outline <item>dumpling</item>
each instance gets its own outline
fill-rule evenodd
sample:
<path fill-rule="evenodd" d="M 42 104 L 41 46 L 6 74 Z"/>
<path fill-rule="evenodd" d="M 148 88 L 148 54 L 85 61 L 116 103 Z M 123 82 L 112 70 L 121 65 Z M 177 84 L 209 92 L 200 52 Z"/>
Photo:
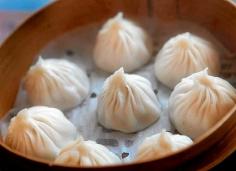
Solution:
<path fill-rule="evenodd" d="M 60 59 L 45 59 L 39 58 L 38 62 L 33 66 L 31 67 L 26 76 L 24 82 L 24 87 L 26 91 L 30 101 L 34 105 L 42 105 L 59 108 L 59 109 L 66 110 L 76 106 L 82 102 L 87 96 L 89 92 L 89 80 L 87 76 L 84 71 L 74 64 L 66 60 Z"/>
<path fill-rule="evenodd" d="M 105 127 L 109 129 L 118 130 L 123 132 L 128 133 L 136 132 L 145 128 L 155 122 L 159 118 L 161 110 L 160 109 L 160 105 L 155 94 L 154 93 L 150 82 L 146 79 L 138 75 L 132 74 L 125 74 L 123 68 L 121 68 L 112 75 L 106 79 L 101 93 L 98 97 L 98 103 L 97 107 L 98 119 L 100 123 Z"/>
<path fill-rule="evenodd" d="M 211 76 L 207 74 L 207 69 L 206 69 L 183 79 L 175 88 L 172 93 L 169 99 L 169 106 L 168 108 L 171 120 L 174 125 L 179 132 L 188 136 L 192 138 L 195 138 L 207 131 L 210 128 L 231 110 L 236 104 L 236 90 L 226 81 L 220 78 Z"/>
<path fill-rule="evenodd" d="M 183 33 L 185 34 L 180 34 L 170 39 L 165 43 L 163 47 L 157 55 L 154 67 L 155 67 L 155 74 L 158 79 L 164 84 L 170 88 L 174 88 L 176 84 L 180 82 L 182 78 L 186 77 L 196 72 L 198 72 L 208 67 L 210 75 L 217 75 L 220 70 L 220 66 L 219 55 L 217 51 L 216 51 L 211 43 L 205 40 L 190 33 Z"/>
<path fill-rule="evenodd" d="M 187 147 L 193 144 L 193 141 L 188 137 L 184 135 L 175 134 L 169 133 L 171 132 L 162 131 L 162 132 L 151 136 L 144 139 L 144 140 L 138 148 L 137 155 L 136 153 L 135 160 L 138 161 L 147 161 L 156 159 L 160 158 Z"/>
<path fill-rule="evenodd" d="M 102 29 L 98 33 L 94 51 L 94 60 L 97 67 L 107 72 L 114 72 L 122 66 L 126 72 L 130 72 L 137 69 L 143 65 L 148 62 L 151 57 L 152 53 L 152 44 L 151 40 L 143 29 L 136 25 L 132 22 L 123 18 L 123 13 L 119 12 L 115 17 L 110 19 L 103 25 Z"/>
<path fill-rule="evenodd" d="M 77 131 L 73 124 L 67 119 L 61 111 L 55 108 L 51 108 L 43 106 L 37 106 L 35 107 L 27 108 L 20 111 L 15 117 L 11 119 L 6 138 L 5 139 L 5 143 L 14 150 L 18 151 L 27 156 L 36 157 L 45 159 L 52 160 L 56 157 L 60 150 L 62 148 L 69 143 L 73 141 L 77 138 Z"/>
<path fill-rule="evenodd" d="M 97 142 L 91 141 L 85 141 L 80 139 L 64 148 L 57 157 L 54 163 L 59 164 L 75 166 L 99 166 L 116 164 L 121 162 L 120 158 L 104 146 L 96 143 Z"/>

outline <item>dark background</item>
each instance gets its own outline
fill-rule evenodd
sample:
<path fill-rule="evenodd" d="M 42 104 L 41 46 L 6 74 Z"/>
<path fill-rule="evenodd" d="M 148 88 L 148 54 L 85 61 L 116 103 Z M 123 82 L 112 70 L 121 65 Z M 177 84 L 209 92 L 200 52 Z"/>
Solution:
<path fill-rule="evenodd" d="M 212 171 L 236 171 L 236 152 L 233 154 L 217 166 L 212 169 Z M 0 171 L 8 171 L 17 170 L 22 171 L 33 170 L 31 169 L 25 169 L 27 168 L 20 165 L 11 162 L 11 161 L 4 159 L 4 157 L 0 155 Z M 179 168 L 175 170 L 183 170 L 185 169 Z M 192 171 L 196 170 L 194 168 L 190 170 L 194 170 Z"/>

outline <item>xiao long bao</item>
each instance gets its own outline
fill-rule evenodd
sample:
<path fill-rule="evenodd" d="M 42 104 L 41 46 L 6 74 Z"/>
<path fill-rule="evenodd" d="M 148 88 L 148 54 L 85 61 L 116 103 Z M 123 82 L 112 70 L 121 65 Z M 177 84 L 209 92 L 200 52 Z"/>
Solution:
<path fill-rule="evenodd" d="M 125 74 L 123 68 L 121 68 L 112 75 L 106 79 L 101 93 L 98 98 L 97 112 L 98 114 L 98 120 L 103 126 L 107 128 L 121 131 L 127 133 L 137 132 L 137 131 L 141 130 L 155 122 L 160 116 L 160 105 L 154 92 L 153 91 L 151 84 L 148 80 L 140 76 L 133 74 Z"/>
<path fill-rule="evenodd" d="M 145 24 L 152 35 L 156 34 L 156 37 L 149 37 L 145 30 L 127 18 L 121 12 L 107 20 L 99 31 L 99 20 L 95 23 L 76 23 L 81 24 L 79 29 L 72 30 L 66 26 L 68 34 L 50 43 L 46 49 L 42 49 L 42 54 L 53 55 L 55 59 L 44 59 L 40 58 L 29 69 L 22 81 L 16 101 L 12 108 L 0 122 L 1 134 L 0 138 L 10 150 L 36 163 L 43 161 L 46 165 L 61 169 L 96 169 L 105 170 L 113 167 L 117 169 L 116 165 L 135 164 L 152 160 L 164 167 L 160 162 L 175 158 L 192 152 L 198 148 L 198 143 L 204 132 L 210 133 L 215 130 L 211 129 L 219 120 L 224 121 L 224 117 L 236 107 L 236 89 L 225 80 L 216 76 L 220 73 L 220 54 L 228 55 L 227 49 L 214 47 L 214 44 L 196 35 L 189 33 L 180 34 L 167 40 L 160 50 L 160 42 L 168 36 L 163 28 L 177 24 L 154 23 L 143 15 L 137 16 L 141 23 Z M 229 69 L 229 74 L 233 76 L 231 66 L 222 58 L 223 69 Z M 176 31 L 174 26 L 167 33 L 175 33 L 182 28 L 180 26 Z M 184 22 L 184 26 L 193 29 L 192 24 Z M 125 12 L 129 15 L 135 15 L 134 10 Z M 154 63 L 153 53 L 154 50 L 158 52 Z M 24 108 L 14 116 L 12 112 L 19 109 Z M 69 60 L 56 58 L 65 55 Z M 10 103 L 15 94 L 14 90 L 11 98 L 7 99 Z M 82 62 L 78 65 L 70 61 Z M 229 80 L 233 82 L 234 78 L 230 76 Z M 210 135 L 214 138 L 217 133 Z M 105 19 L 105 12 L 101 19 Z M 21 74 L 12 75 L 11 76 L 21 76 Z M 167 132 L 163 128 L 172 131 Z M 67 42 L 66 47 L 62 44 Z M 109 11 L 107 15 L 113 12 Z"/>
<path fill-rule="evenodd" d="M 58 108 L 62 110 L 66 110 L 76 106 L 82 102 L 87 96 L 89 92 L 89 80 L 87 76 L 84 71 L 74 64 L 66 60 L 60 59 L 45 59 L 39 58 L 38 62 L 33 66 L 29 70 L 25 78 L 24 83 L 24 88 L 25 88 L 30 101 L 34 105 L 44 105 Z"/>
<path fill-rule="evenodd" d="M 120 158 L 104 146 L 96 143 L 97 142 L 91 141 L 85 141 L 81 139 L 78 139 L 78 140 L 62 149 L 60 153 L 56 159 L 54 163 L 59 164 L 61 164 L 73 166 L 101 166 L 114 164 L 121 163 L 121 162 Z"/>
<path fill-rule="evenodd" d="M 179 132 L 188 136 L 192 138 L 196 138 L 205 132 L 215 124 L 233 108 L 236 104 L 236 90 L 226 81 L 218 77 L 211 76 L 207 74 L 207 69 L 206 69 L 183 79 L 179 84 L 177 84 L 169 99 L 169 112 L 171 120 L 174 125 Z"/>
<path fill-rule="evenodd" d="M 201 38 L 190 33 L 183 33 L 185 34 L 180 34 L 168 40 L 164 45 L 157 55 L 154 67 L 155 67 L 155 73 L 157 78 L 164 84 L 170 88 L 173 89 L 177 83 L 181 82 L 181 79 L 194 73 L 202 70 L 208 67 L 210 74 L 217 75 L 220 70 L 220 66 L 219 55 L 217 51 L 216 51 L 211 43 Z"/>
<path fill-rule="evenodd" d="M 160 158 L 187 147 L 193 144 L 193 141 L 188 137 L 184 135 L 173 134 L 165 131 L 162 131 L 162 132 L 151 136 L 144 139 L 144 140 L 139 147 L 137 152 L 135 160 L 138 161 L 147 161 L 156 159 Z"/>
<path fill-rule="evenodd" d="M 130 21 L 123 18 L 123 13 L 119 12 L 115 17 L 108 20 L 104 25 L 97 35 L 97 39 L 94 51 L 94 57 L 95 63 L 97 67 L 107 72 L 114 72 L 122 66 L 126 72 L 130 72 L 141 67 L 143 65 L 148 62 L 151 57 L 152 53 L 152 43 L 146 32 L 140 27 L 136 25 Z"/>
<path fill-rule="evenodd" d="M 36 157 L 45 159 L 52 160 L 56 157 L 60 150 L 62 148 L 69 143 L 73 141 L 77 138 L 77 131 L 73 124 L 68 120 L 61 111 L 55 108 L 51 108 L 42 106 L 36 106 L 38 107 L 33 107 L 26 109 L 21 110 L 15 117 L 11 119 L 7 135 L 5 139 L 5 143 L 10 147 L 18 151 L 27 156 Z"/>

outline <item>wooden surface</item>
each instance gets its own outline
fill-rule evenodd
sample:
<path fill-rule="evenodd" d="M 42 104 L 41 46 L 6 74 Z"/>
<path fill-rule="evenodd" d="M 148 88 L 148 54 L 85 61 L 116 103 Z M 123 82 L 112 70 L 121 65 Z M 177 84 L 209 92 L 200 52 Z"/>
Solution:
<path fill-rule="evenodd" d="M 60 35 L 77 27 L 83 25 L 91 23 L 89 22 L 101 21 L 113 15 L 118 11 L 123 11 L 132 16 L 146 16 L 153 17 L 153 22 L 158 22 L 158 20 L 165 20 L 169 22 L 173 21 L 178 18 L 193 21 L 203 26 L 210 31 L 234 53 L 236 52 L 236 44 L 232 43 L 236 41 L 236 24 L 235 20 L 236 16 L 236 9 L 232 4 L 224 0 L 219 1 L 211 0 L 205 0 L 203 4 L 196 0 L 121 0 L 117 1 L 111 0 L 85 0 L 87 1 L 69 0 L 65 1 L 61 0 L 38 13 L 31 18 L 13 34 L 10 36 L 0 48 L 0 74 L 0 116 L 3 116 L 11 107 L 15 99 L 19 83 L 21 79 L 31 64 L 33 59 L 46 44 Z M 113 170 L 141 170 L 148 169 L 153 170 L 166 168 L 171 169 L 184 164 L 185 168 L 210 168 L 221 161 L 236 149 L 235 138 L 236 113 L 232 111 L 213 128 L 205 134 L 190 148 L 170 156 L 157 160 L 139 164 L 126 165 L 117 167 L 112 167 Z M 14 162 L 23 164 L 27 167 L 42 169 L 46 170 L 52 168 L 44 161 L 35 162 L 34 160 L 28 160 L 18 154 L 17 156 L 1 143 L 0 152 L 8 157 Z M 53 169 L 61 170 L 64 168 L 54 166 Z M 112 168 L 100 168 L 100 170 L 108 170 Z M 211 158 L 207 157 L 210 152 Z M 215 154 L 212 154 L 213 150 Z"/>

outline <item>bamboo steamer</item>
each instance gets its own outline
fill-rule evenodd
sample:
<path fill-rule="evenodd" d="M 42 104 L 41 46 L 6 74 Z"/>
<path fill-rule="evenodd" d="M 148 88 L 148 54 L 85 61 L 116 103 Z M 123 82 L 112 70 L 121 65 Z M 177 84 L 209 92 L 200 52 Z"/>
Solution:
<path fill-rule="evenodd" d="M 146 16 L 153 17 L 154 22 L 159 20 L 172 21 L 179 19 L 190 21 L 202 26 L 209 31 L 234 54 L 236 53 L 236 7 L 231 1 L 225 0 L 218 1 L 214 0 L 206 0 L 200 3 L 199 0 L 85 0 L 59 0 L 54 3 L 41 10 L 33 15 L 14 32 L 0 47 L 0 117 L 2 117 L 13 105 L 17 92 L 20 81 L 32 63 L 33 59 L 48 42 L 65 33 L 73 29 L 93 22 L 106 20 L 109 16 L 114 16 L 118 11 L 122 11 L 126 14 L 141 17 Z M 166 170 L 178 167 L 189 169 L 201 169 L 206 170 L 211 168 L 219 163 L 236 150 L 236 105 L 227 115 L 212 128 L 199 138 L 191 147 L 160 159 L 142 163 L 136 163 L 105 167 L 85 168 L 81 168 L 50 165 L 47 161 L 31 158 L 26 158 L 17 152 L 10 149 L 0 141 L 0 157 L 4 157 L 8 161 L 16 165 L 21 165 L 23 168 L 33 170 L 88 170 L 129 170 L 142 171 L 146 169 L 153 170 L 161 169 Z"/>

